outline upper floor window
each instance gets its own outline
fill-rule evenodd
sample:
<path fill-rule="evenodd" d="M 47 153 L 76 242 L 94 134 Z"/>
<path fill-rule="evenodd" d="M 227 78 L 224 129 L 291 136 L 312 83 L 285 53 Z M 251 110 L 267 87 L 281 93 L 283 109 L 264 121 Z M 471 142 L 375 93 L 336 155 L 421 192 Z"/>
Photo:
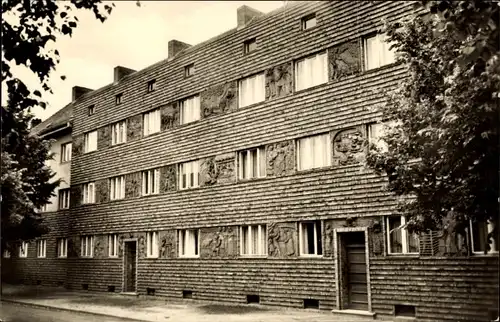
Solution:
<path fill-rule="evenodd" d="M 86 236 L 81 236 L 80 241 L 81 239 L 81 256 L 84 257 L 92 257 L 93 255 L 93 243 L 94 237 L 90 235 L 84 235 Z"/>
<path fill-rule="evenodd" d="M 317 256 L 322 255 L 322 242 L 321 225 L 321 221 L 312 221 L 308 222 L 303 222 L 299 223 L 299 234 L 300 256 L 316 255 Z"/>
<path fill-rule="evenodd" d="M 488 234 L 492 233 L 494 229 L 493 223 L 489 222 L 474 222 L 470 221 L 471 240 L 472 252 L 476 254 L 494 253 L 498 252 L 498 235 L 494 234 L 491 238 L 492 239 L 488 250 L 487 246 L 488 242 Z"/>
<path fill-rule="evenodd" d="M 125 195 L 125 177 L 123 176 L 119 176 L 111 178 L 110 179 L 110 200 L 124 199 Z"/>
<path fill-rule="evenodd" d="M 90 105 L 87 109 L 88 115 L 90 116 L 94 114 L 95 112 L 95 105 Z"/>
<path fill-rule="evenodd" d="M 70 190 L 69 188 L 67 189 L 59 189 L 58 193 L 59 193 L 58 199 L 59 203 L 59 209 L 68 209 L 70 206 Z"/>
<path fill-rule="evenodd" d="M 142 172 L 142 194 L 143 196 L 152 194 L 156 194 L 159 193 L 159 169 L 153 169 L 151 170 L 147 170 Z"/>
<path fill-rule="evenodd" d="M 372 36 L 364 38 L 364 49 L 365 65 L 365 69 L 368 70 L 380 67 L 385 65 L 390 64 L 395 62 L 395 55 L 394 50 L 390 50 L 391 43 L 387 42 L 387 38 L 385 34 L 379 34 Z"/>
<path fill-rule="evenodd" d="M 95 203 L 95 186 L 94 182 L 90 182 L 82 185 L 82 203 L 84 204 Z"/>
<path fill-rule="evenodd" d="M 298 170 L 305 170 L 315 168 L 330 166 L 331 164 L 331 145 L 330 136 L 327 132 L 326 134 L 317 135 L 299 139 L 297 141 L 297 166 Z"/>
<path fill-rule="evenodd" d="M 158 233 L 155 231 L 149 231 L 151 232 L 147 232 L 146 244 L 147 248 L 147 254 L 146 252 L 147 257 L 154 258 L 158 257 L 159 252 L 158 245 Z"/>
<path fill-rule="evenodd" d="M 265 77 L 264 73 L 260 73 L 243 79 L 239 81 L 239 107 L 243 107 L 260 102 L 265 100 Z"/>
<path fill-rule="evenodd" d="M 111 144 L 114 145 L 127 142 L 126 141 L 127 135 L 127 126 L 126 119 L 122 121 L 118 122 L 111 125 Z"/>
<path fill-rule="evenodd" d="M 185 65 L 184 71 L 185 77 L 188 77 L 194 75 L 195 71 L 194 64 L 195 63 L 190 64 L 186 66 Z"/>
<path fill-rule="evenodd" d="M 111 257 L 118 257 L 118 234 L 109 234 L 108 237 L 108 256 Z"/>
<path fill-rule="evenodd" d="M 179 257 L 199 257 L 199 233 L 198 229 L 184 229 L 178 231 L 179 239 L 178 246 L 179 244 Z"/>
<path fill-rule="evenodd" d="M 295 64 L 295 78 L 296 90 L 301 90 L 305 89 L 321 84 L 326 83 L 328 79 L 328 71 L 327 56 L 326 51 L 316 54 L 312 55 L 296 61 Z"/>
<path fill-rule="evenodd" d="M 122 103 L 123 95 L 123 93 L 121 93 L 116 95 L 115 96 L 115 105 L 118 105 Z"/>
<path fill-rule="evenodd" d="M 239 152 L 238 156 L 239 168 L 239 179 L 249 179 L 262 177 L 266 177 L 266 156 L 265 147 L 261 147 L 252 149 Z"/>
<path fill-rule="evenodd" d="M 6 248 L 3 252 L 3 258 L 10 258 L 11 256 L 11 254 L 9 250 L 7 249 Z"/>
<path fill-rule="evenodd" d="M 26 258 L 28 255 L 28 251 L 29 243 L 25 241 L 22 241 L 20 246 L 19 247 L 19 257 L 22 258 Z"/>
<path fill-rule="evenodd" d="M 180 102 L 180 124 L 186 124 L 200 119 L 201 115 L 200 106 L 200 98 L 198 94 L 189 98 L 185 99 Z"/>
<path fill-rule="evenodd" d="M 57 241 L 57 257 L 62 258 L 66 258 L 67 256 L 67 248 L 68 242 L 67 238 L 58 238 Z"/>
<path fill-rule="evenodd" d="M 250 52 L 255 50 L 257 47 L 256 38 L 252 38 L 244 42 L 244 53 L 246 54 Z"/>
<path fill-rule="evenodd" d="M 267 255 L 267 244 L 266 225 L 251 225 L 247 226 L 242 226 L 240 231 L 241 237 L 241 243 L 240 247 L 242 255 Z"/>
<path fill-rule="evenodd" d="M 61 145 L 61 162 L 67 162 L 71 160 L 72 152 L 72 144 L 73 143 L 69 142 Z"/>
<path fill-rule="evenodd" d="M 146 136 L 155 133 L 160 132 L 161 128 L 161 118 L 160 109 L 156 109 L 154 110 L 143 114 L 143 132 L 144 136 Z"/>
<path fill-rule="evenodd" d="M 316 14 L 311 14 L 306 16 L 301 19 L 301 24 L 302 30 L 304 30 L 312 28 L 316 26 L 317 24 Z"/>
<path fill-rule="evenodd" d="M 148 92 L 151 92 L 155 90 L 156 88 L 156 80 L 154 79 L 150 81 L 147 84 L 148 87 L 147 88 Z"/>
<path fill-rule="evenodd" d="M 45 204 L 39 208 L 39 212 L 47 212 L 48 210 L 48 204 Z"/>
<path fill-rule="evenodd" d="M 384 133 L 384 123 L 373 123 L 368 125 L 368 140 L 369 144 L 372 144 L 379 148 L 380 150 L 385 152 L 388 151 L 388 146 L 386 142 L 382 140 L 381 139 Z"/>
<path fill-rule="evenodd" d="M 387 221 L 386 228 L 387 226 L 388 246 L 388 254 L 419 254 L 419 242 L 418 235 L 414 234 L 410 234 L 405 227 L 407 220 L 405 216 L 387 216 Z"/>
<path fill-rule="evenodd" d="M 46 256 L 46 239 L 40 239 L 42 240 L 37 240 L 37 257 L 40 258 L 45 258 Z"/>
<path fill-rule="evenodd" d="M 199 162 L 197 159 L 196 161 L 186 162 L 179 164 L 179 188 L 184 189 L 198 187 L 199 185 Z"/>
<path fill-rule="evenodd" d="M 85 133 L 84 136 L 84 153 L 92 152 L 97 150 L 97 131 L 90 131 L 92 132 Z"/>

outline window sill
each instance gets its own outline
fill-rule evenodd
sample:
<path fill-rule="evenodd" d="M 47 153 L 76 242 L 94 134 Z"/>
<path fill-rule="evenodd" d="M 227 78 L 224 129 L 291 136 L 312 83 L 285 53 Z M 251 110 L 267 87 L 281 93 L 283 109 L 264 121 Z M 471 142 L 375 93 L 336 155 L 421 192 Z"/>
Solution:
<path fill-rule="evenodd" d="M 265 97 L 264 100 L 252 103 L 248 105 L 243 106 L 239 106 L 239 101 L 238 104 L 238 109 L 236 110 L 241 110 L 257 106 L 260 104 L 264 103 L 266 101 Z"/>
<path fill-rule="evenodd" d="M 144 198 L 156 196 L 160 195 L 160 193 L 150 193 L 152 194 L 147 194 L 139 196 L 139 198 Z M 121 199 L 114 200 L 112 201 L 117 201 L 127 199 L 125 198 Z"/>
<path fill-rule="evenodd" d="M 304 88 L 299 90 L 295 89 L 294 88 L 293 94 L 301 94 L 307 91 L 316 89 L 321 87 L 324 86 L 328 85 L 329 83 L 328 78 L 327 81 L 323 83 L 311 86 L 311 87 Z"/>
<path fill-rule="evenodd" d="M 115 199 L 109 199 L 108 202 L 117 202 L 125 200 L 124 196 L 123 198 Z"/>
<path fill-rule="evenodd" d="M 118 143 L 113 144 L 113 142 L 110 146 L 110 148 L 122 145 L 128 142 L 125 142 L 127 141 Z"/>
<path fill-rule="evenodd" d="M 68 161 L 61 161 L 60 164 L 61 165 L 71 164 L 71 160 L 66 160 Z"/>
<path fill-rule="evenodd" d="M 179 123 L 177 127 L 175 128 L 180 128 L 194 124 L 199 123 L 201 120 L 202 122 L 201 116 L 200 114 L 200 119 L 195 120 L 190 122 L 181 124 Z"/>
<path fill-rule="evenodd" d="M 392 63 L 384 65 L 374 68 L 370 69 L 366 69 L 366 66 L 365 69 L 359 74 L 362 75 L 366 75 L 372 73 L 376 73 L 381 71 L 385 69 L 388 69 L 395 66 L 399 65 L 399 63 L 395 62 Z"/>
<path fill-rule="evenodd" d="M 186 255 L 181 255 L 180 254 L 179 259 L 197 259 L 201 256 L 197 255 L 192 256 Z"/>
<path fill-rule="evenodd" d="M 162 133 L 161 128 L 160 130 L 156 132 L 150 133 L 146 135 L 143 132 L 142 138 L 148 138 L 158 134 Z M 124 142 L 125 143 L 120 143 L 122 144 L 126 143 Z"/>
<path fill-rule="evenodd" d="M 85 152 L 81 153 L 84 155 L 88 155 L 96 152 L 99 150 L 94 150 L 92 151 Z"/>
<path fill-rule="evenodd" d="M 397 254 L 387 254 L 387 257 L 398 259 L 399 258 L 403 259 L 412 258 L 417 258 L 421 257 L 421 255 L 417 253 L 409 253 L 407 254 L 399 253 Z"/>
<path fill-rule="evenodd" d="M 67 259 L 67 256 L 58 256 L 57 259 Z"/>
<path fill-rule="evenodd" d="M 108 256 L 109 259 L 119 259 L 119 256 L 117 255 L 113 256 Z"/>
<path fill-rule="evenodd" d="M 329 165 L 328 166 L 324 166 L 320 167 L 307 169 L 301 170 L 296 170 L 296 173 L 299 174 L 305 174 L 317 172 L 321 172 L 327 170 L 328 170 L 334 167 L 335 166 Z"/>
<path fill-rule="evenodd" d="M 93 259 L 93 256 L 79 256 L 79 259 Z"/>
<path fill-rule="evenodd" d="M 180 192 L 185 191 L 190 191 L 200 189 L 206 186 L 195 186 L 197 187 L 181 188 L 180 188 L 176 190 Z M 213 186 L 212 184 L 211 186 Z"/>
<path fill-rule="evenodd" d="M 252 255 L 242 254 L 241 253 L 240 258 L 247 259 L 264 259 L 268 258 L 268 254 L 258 255 Z"/>
<path fill-rule="evenodd" d="M 237 181 L 239 183 L 250 182 L 255 181 L 264 180 L 268 177 L 266 176 L 262 176 L 264 177 L 257 177 L 253 178 L 245 179 L 238 178 Z"/>
<path fill-rule="evenodd" d="M 147 260 L 152 260 L 157 259 L 160 257 L 158 256 L 147 256 L 143 258 Z"/>
<path fill-rule="evenodd" d="M 476 257 L 495 257 L 499 256 L 499 252 L 497 251 L 491 251 L 485 254 L 484 252 L 473 252 L 472 251 L 471 256 Z"/>
<path fill-rule="evenodd" d="M 325 256 L 321 255 L 307 254 L 301 254 L 300 253 L 299 258 L 311 259 L 309 258 L 322 258 Z"/>

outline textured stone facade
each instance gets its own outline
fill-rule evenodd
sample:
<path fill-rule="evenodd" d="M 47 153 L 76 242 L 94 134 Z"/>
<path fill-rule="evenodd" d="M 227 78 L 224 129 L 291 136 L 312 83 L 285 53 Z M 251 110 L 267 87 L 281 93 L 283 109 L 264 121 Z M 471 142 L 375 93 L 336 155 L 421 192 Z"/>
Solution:
<path fill-rule="evenodd" d="M 127 141 L 130 142 L 141 138 L 143 130 L 142 131 L 142 127 L 143 117 L 141 113 L 140 115 L 136 115 L 131 117 L 127 120 Z"/>
<path fill-rule="evenodd" d="M 109 194 L 109 180 L 107 179 L 102 179 L 95 182 L 95 200 L 97 203 L 101 203 L 108 202 L 110 197 Z"/>
<path fill-rule="evenodd" d="M 201 93 L 200 101 L 202 113 L 202 118 L 206 118 L 213 115 L 217 115 L 233 111 L 237 109 L 238 99 L 238 83 L 235 81 L 227 83 L 218 85 L 209 88 Z"/>
<path fill-rule="evenodd" d="M 343 130 L 335 134 L 333 141 L 333 155 L 334 165 L 338 165 L 342 166 L 361 163 L 364 159 L 366 152 L 366 137 L 365 132 L 362 128 L 356 127 L 358 128 L 354 128 Z"/>
<path fill-rule="evenodd" d="M 176 234 L 177 234 L 176 230 L 169 230 L 165 231 L 161 231 L 159 234 L 160 245 L 160 250 L 159 254 L 160 258 L 165 258 L 169 259 L 176 258 L 177 251 Z"/>
<path fill-rule="evenodd" d="M 298 255 L 298 238 L 297 223 L 272 223 L 268 225 L 268 255 L 271 257 L 294 257 Z"/>
<path fill-rule="evenodd" d="M 179 107 L 177 102 L 176 102 L 162 106 L 160 111 L 161 115 L 161 127 L 162 131 L 175 128 L 179 125 Z"/>
<path fill-rule="evenodd" d="M 293 72 L 291 63 L 287 63 L 271 68 L 267 70 L 265 75 L 266 79 L 266 99 L 270 99 L 282 97 L 292 93 L 293 89 Z"/>
<path fill-rule="evenodd" d="M 295 170 L 296 157 L 295 156 L 295 143 L 292 139 L 291 141 L 285 141 L 268 145 L 266 148 L 266 156 L 267 166 L 266 170 L 267 176 L 282 176 L 292 174 Z"/>
<path fill-rule="evenodd" d="M 167 165 L 169 166 L 162 167 L 160 170 L 160 193 L 163 193 L 177 190 L 177 166 L 175 165 Z"/>
<path fill-rule="evenodd" d="M 137 172 L 135 173 L 127 174 L 125 177 L 125 198 L 129 198 L 138 197 L 141 195 L 142 191 L 142 181 L 141 172 Z"/>
<path fill-rule="evenodd" d="M 111 126 L 106 126 L 98 129 L 97 148 L 99 150 L 101 150 L 107 148 L 112 145 L 111 144 Z"/>
<path fill-rule="evenodd" d="M 328 49 L 328 56 L 330 76 L 330 80 L 335 81 L 345 78 L 347 76 L 353 75 L 359 73 L 361 70 L 361 47 L 358 39 L 350 41 Z"/>
<path fill-rule="evenodd" d="M 200 257 L 205 258 L 219 258 L 236 257 L 238 254 L 238 248 L 237 227 L 233 226 L 224 226 L 226 227 L 206 228 L 202 229 L 200 233 L 201 237 L 200 236 L 201 242 Z"/>

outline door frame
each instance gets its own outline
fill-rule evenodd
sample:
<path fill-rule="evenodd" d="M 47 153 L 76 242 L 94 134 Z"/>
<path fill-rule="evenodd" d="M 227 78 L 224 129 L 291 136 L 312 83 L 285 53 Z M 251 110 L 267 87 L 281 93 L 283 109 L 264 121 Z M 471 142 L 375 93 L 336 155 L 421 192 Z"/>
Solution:
<path fill-rule="evenodd" d="M 129 238 L 123 240 L 123 248 L 122 275 L 122 293 L 131 293 L 126 291 L 125 292 L 126 280 L 126 243 L 129 242 L 135 242 L 136 247 L 135 274 L 135 293 L 137 293 L 138 281 L 138 258 L 139 260 L 138 253 L 138 238 Z"/>
<path fill-rule="evenodd" d="M 333 237 L 334 246 L 333 244 L 334 251 L 335 273 L 336 297 L 336 304 L 337 310 L 341 310 L 340 299 L 341 295 L 340 288 L 340 274 L 342 273 L 340 270 L 340 260 L 338 242 L 339 244 L 339 233 L 360 232 L 364 232 L 365 238 L 365 245 L 366 267 L 367 285 L 368 307 L 368 311 L 372 312 L 371 294 L 370 277 L 369 247 L 369 240 L 368 227 L 344 227 L 342 228 L 334 228 L 333 233 L 334 239 Z"/>

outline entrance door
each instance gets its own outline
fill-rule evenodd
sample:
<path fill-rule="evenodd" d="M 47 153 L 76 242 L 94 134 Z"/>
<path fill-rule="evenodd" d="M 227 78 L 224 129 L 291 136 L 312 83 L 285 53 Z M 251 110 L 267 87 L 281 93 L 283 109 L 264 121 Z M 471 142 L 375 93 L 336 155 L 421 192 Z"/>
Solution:
<path fill-rule="evenodd" d="M 136 292 L 136 266 L 137 256 L 136 258 L 137 250 L 136 251 L 137 245 L 136 241 L 125 241 L 124 244 L 124 292 Z"/>
<path fill-rule="evenodd" d="M 365 238 L 364 232 L 351 232 L 343 234 L 343 240 L 345 243 L 345 269 L 346 269 L 344 277 L 347 284 L 347 294 L 348 299 L 347 304 L 349 309 L 354 309 L 368 311 L 368 297 L 367 286 L 366 261 Z"/>

